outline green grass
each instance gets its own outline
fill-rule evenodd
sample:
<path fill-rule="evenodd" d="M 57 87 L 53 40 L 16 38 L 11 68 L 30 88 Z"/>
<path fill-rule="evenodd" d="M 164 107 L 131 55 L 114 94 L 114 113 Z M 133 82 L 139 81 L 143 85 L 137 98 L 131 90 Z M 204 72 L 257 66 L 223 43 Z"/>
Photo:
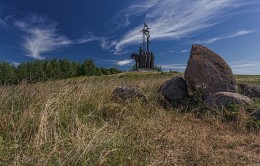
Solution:
<path fill-rule="evenodd" d="M 252 84 L 256 84 L 260 85 L 260 75 L 235 75 L 236 79 L 238 83 L 245 83 Z"/>
<path fill-rule="evenodd" d="M 0 165 L 175 165 L 251 165 L 260 163 L 259 152 L 260 148 L 259 131 L 255 127 L 257 123 L 248 117 L 248 112 L 260 106 L 259 100 L 254 101 L 252 105 L 245 107 L 236 107 L 231 110 L 214 110 L 207 108 L 201 103 L 197 106 L 193 105 L 191 101 L 187 101 L 187 105 L 177 105 L 173 107 L 162 107 L 157 99 L 156 92 L 160 85 L 177 74 L 165 73 L 123 73 L 109 76 L 72 78 L 72 79 L 32 84 L 22 83 L 16 86 L 0 86 Z M 128 102 L 118 104 L 112 103 L 110 99 L 112 91 L 117 87 L 122 85 L 137 86 L 149 97 L 147 103 L 136 100 L 132 103 Z M 237 76 L 238 82 L 249 82 L 258 83 L 260 76 Z M 237 113 L 231 115 L 226 111 L 232 111 Z"/>

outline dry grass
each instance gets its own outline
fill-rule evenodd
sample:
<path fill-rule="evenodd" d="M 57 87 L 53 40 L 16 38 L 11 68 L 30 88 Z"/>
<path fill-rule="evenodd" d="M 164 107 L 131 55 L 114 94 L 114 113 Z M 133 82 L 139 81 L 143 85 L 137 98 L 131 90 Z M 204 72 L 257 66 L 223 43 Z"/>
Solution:
<path fill-rule="evenodd" d="M 156 91 L 161 84 L 172 77 L 172 74 L 133 74 L 129 73 L 110 76 L 79 78 L 50 82 L 32 84 L 22 83 L 17 86 L 8 86 L 0 87 L 0 165 L 251 165 L 260 163 L 260 147 L 259 130 L 250 131 L 247 127 L 247 109 L 260 106 L 259 101 L 255 102 L 253 106 L 246 108 L 240 107 L 236 117 L 224 120 L 226 116 L 223 110 L 216 111 L 207 109 L 202 106 L 177 106 L 173 108 L 164 108 L 157 102 Z M 144 91 L 149 99 L 149 103 L 142 103 L 136 100 L 133 104 L 129 103 L 115 104 L 110 102 L 110 96 L 113 90 L 120 85 L 126 85 L 137 86 Z"/>

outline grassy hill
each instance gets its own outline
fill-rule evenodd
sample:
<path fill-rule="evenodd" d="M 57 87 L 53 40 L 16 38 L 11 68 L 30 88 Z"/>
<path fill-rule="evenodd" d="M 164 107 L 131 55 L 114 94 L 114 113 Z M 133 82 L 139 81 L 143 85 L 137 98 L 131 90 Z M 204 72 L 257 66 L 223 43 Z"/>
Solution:
<path fill-rule="evenodd" d="M 229 110 L 215 110 L 206 107 L 201 103 L 191 100 L 185 105 L 176 105 L 172 107 L 162 107 L 156 98 L 156 92 L 160 85 L 179 73 L 121 73 L 116 75 L 92 77 L 82 77 L 64 80 L 28 84 L 23 82 L 16 86 L 0 86 L 0 165 L 175 165 L 251 165 L 260 163 L 260 133 L 257 127 L 258 122 L 250 120 L 246 113 L 260 107 L 260 100 L 255 100 L 252 105 L 244 107 L 235 106 Z M 137 101 L 116 104 L 111 102 L 110 97 L 113 90 L 120 85 L 138 86 L 148 97 L 148 103 Z M 260 84 L 260 76 L 236 76 L 239 82 Z"/>

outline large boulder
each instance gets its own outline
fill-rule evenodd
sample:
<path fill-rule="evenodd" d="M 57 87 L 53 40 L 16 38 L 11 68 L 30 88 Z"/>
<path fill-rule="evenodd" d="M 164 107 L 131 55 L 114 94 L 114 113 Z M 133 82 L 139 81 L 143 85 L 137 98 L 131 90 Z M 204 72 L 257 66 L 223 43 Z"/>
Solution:
<path fill-rule="evenodd" d="M 159 95 L 165 99 L 166 101 L 171 102 L 175 101 L 179 101 L 183 99 L 187 96 L 187 87 L 185 81 L 182 77 L 178 76 L 177 76 L 167 81 L 162 85 L 161 85 L 158 91 Z"/>
<path fill-rule="evenodd" d="M 244 105 L 249 104 L 253 101 L 248 97 L 240 94 L 228 92 L 219 92 L 214 94 L 207 96 L 206 100 L 205 98 L 205 103 L 210 106 L 215 107 L 215 106 L 221 108 L 219 107 L 223 107 L 221 106 L 227 107 L 234 104 L 239 105 Z"/>
<path fill-rule="evenodd" d="M 187 67 L 185 71 L 185 77 L 186 83 L 189 89 L 193 90 L 191 91 L 196 91 L 196 86 L 205 85 L 207 86 L 205 94 L 213 94 L 219 92 L 230 92 L 237 93 L 237 84 L 234 76 L 232 73 L 231 69 L 227 63 L 218 55 L 207 48 L 203 46 L 199 45 L 193 45 L 191 51 L 190 56 Z"/>
<path fill-rule="evenodd" d="M 120 102 L 130 100 L 136 98 L 141 99 L 139 100 L 145 101 L 147 100 L 145 95 L 144 94 L 139 88 L 135 87 L 119 86 L 121 87 L 117 87 L 112 93 L 112 100 L 116 102 Z"/>
<path fill-rule="evenodd" d="M 239 84 L 241 90 L 243 95 L 245 95 L 249 97 L 256 98 L 260 98 L 260 85 L 255 85 L 243 84 Z"/>

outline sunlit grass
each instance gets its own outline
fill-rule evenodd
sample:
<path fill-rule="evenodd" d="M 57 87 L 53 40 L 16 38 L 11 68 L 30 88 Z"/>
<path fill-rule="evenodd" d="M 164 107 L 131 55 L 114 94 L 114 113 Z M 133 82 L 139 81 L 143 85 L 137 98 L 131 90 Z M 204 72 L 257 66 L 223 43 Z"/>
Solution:
<path fill-rule="evenodd" d="M 255 84 L 259 84 L 260 86 L 260 76 L 258 75 L 251 75 L 253 76 L 249 75 L 238 75 L 234 76 L 236 77 L 238 83 L 242 83 Z"/>
<path fill-rule="evenodd" d="M 251 106 L 234 108 L 238 113 L 233 116 L 237 118 L 231 119 L 225 110 L 213 110 L 205 108 L 202 104 L 195 106 L 189 100 L 187 105 L 183 105 L 171 107 L 162 107 L 156 98 L 156 92 L 160 85 L 177 74 L 163 73 L 122 73 L 117 75 L 96 77 L 83 77 L 64 80 L 32 84 L 22 83 L 16 86 L 0 86 L 0 165 L 175 165 L 250 165 L 260 163 L 259 152 L 260 148 L 259 131 L 254 128 L 250 128 L 250 121 L 247 113 L 260 106 L 259 100 L 255 101 Z M 122 85 L 137 86 L 148 96 L 148 103 L 143 103 L 138 100 L 118 104 L 112 103 L 110 99 L 112 91 L 117 87 Z M 237 76 L 239 82 L 246 82 L 251 77 Z M 252 81 L 258 81 L 260 77 L 254 77 Z"/>

